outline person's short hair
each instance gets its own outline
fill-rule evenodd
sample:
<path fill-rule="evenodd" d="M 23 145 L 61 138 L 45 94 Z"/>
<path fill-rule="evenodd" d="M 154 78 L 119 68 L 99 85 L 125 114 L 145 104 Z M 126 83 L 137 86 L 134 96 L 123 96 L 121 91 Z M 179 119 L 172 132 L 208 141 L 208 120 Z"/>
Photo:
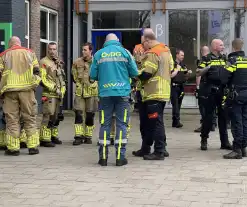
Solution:
<path fill-rule="evenodd" d="M 176 55 L 180 54 L 180 52 L 184 52 L 183 53 L 185 52 L 181 49 L 176 49 Z"/>
<path fill-rule="evenodd" d="M 47 45 L 49 46 L 52 45 L 56 45 L 57 47 L 57 43 L 55 42 L 51 42 Z"/>
<path fill-rule="evenodd" d="M 88 46 L 89 50 L 92 51 L 93 49 L 93 45 L 91 44 L 93 43 L 88 42 L 84 43 L 82 47 Z"/>
<path fill-rule="evenodd" d="M 243 40 L 239 38 L 238 38 L 232 41 L 232 47 L 236 50 L 242 50 L 242 48 L 244 44 Z"/>

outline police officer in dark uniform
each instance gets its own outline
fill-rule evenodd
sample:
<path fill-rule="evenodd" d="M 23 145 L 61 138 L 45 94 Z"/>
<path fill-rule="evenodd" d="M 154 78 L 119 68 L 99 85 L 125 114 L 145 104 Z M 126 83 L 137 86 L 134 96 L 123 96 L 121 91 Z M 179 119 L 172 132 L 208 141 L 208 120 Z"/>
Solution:
<path fill-rule="evenodd" d="M 205 84 L 205 78 L 200 76 L 196 77 L 196 87 L 195 95 L 198 100 L 199 109 L 201 116 L 200 124 L 202 125 L 202 122 L 205 115 L 205 109 L 203 103 L 203 99 L 205 98 L 201 95 L 200 91 L 201 92 L 200 88 L 203 88 L 203 84 Z M 203 69 L 205 66 L 207 60 L 207 56 L 210 52 L 209 48 L 207 46 L 203 46 L 201 49 L 201 56 L 202 54 L 201 60 L 198 60 L 197 63 L 197 68 L 199 69 Z M 211 131 L 215 131 L 215 129 L 217 125 L 216 121 L 217 119 L 216 111 L 215 110 L 213 117 Z M 201 125 L 200 127 L 194 130 L 194 132 L 201 132 Z"/>
<path fill-rule="evenodd" d="M 221 145 L 221 149 L 226 149 L 231 150 L 232 148 L 228 138 L 227 128 L 226 113 L 222 106 L 222 102 L 224 94 L 225 87 L 228 81 L 230 73 L 226 68 L 226 57 L 222 53 L 224 49 L 224 45 L 222 41 L 218 39 L 214 39 L 211 44 L 212 52 L 208 54 L 203 69 L 197 70 L 197 76 L 205 76 L 205 83 L 201 89 L 201 95 L 204 96 L 203 103 L 205 110 L 205 116 L 202 123 L 201 138 L 201 150 L 207 150 L 207 142 L 212 124 L 213 115 L 216 108 L 218 113 L 218 124 L 220 136 Z"/>
<path fill-rule="evenodd" d="M 172 114 L 173 123 L 172 121 L 172 127 L 180 128 L 184 126 L 181 124 L 180 119 L 180 111 L 184 95 L 184 85 L 192 71 L 187 69 L 185 64 L 183 63 L 184 57 L 184 53 L 182 50 L 178 49 L 176 52 L 176 59 L 174 63 L 174 68 L 171 72 L 171 94 Z"/>
<path fill-rule="evenodd" d="M 226 103 L 228 102 L 230 110 L 231 125 L 231 129 L 233 137 L 233 151 L 223 156 L 224 159 L 240 159 L 247 156 L 246 150 L 247 144 L 247 58 L 242 50 L 243 45 L 243 41 L 240 39 L 235 39 L 232 43 L 232 47 L 235 52 L 229 54 L 228 60 L 231 65 L 227 68 L 231 73 L 231 77 L 229 83 L 229 92 L 228 99 Z"/>

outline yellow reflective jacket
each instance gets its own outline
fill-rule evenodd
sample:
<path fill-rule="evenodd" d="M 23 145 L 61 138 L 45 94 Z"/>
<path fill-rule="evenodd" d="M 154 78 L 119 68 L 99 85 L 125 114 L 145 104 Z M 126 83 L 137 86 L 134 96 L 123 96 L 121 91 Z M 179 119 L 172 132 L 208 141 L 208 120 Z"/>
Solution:
<path fill-rule="evenodd" d="M 95 81 L 94 83 L 90 83 L 89 80 L 89 76 L 90 68 L 92 61 L 92 59 L 86 61 L 81 57 L 74 61 L 72 68 L 72 74 L 74 81 L 76 85 L 76 89 L 75 94 L 77 96 L 82 96 L 85 98 L 98 96 L 98 83 Z"/>
<path fill-rule="evenodd" d="M 148 80 L 144 82 L 143 83 L 143 87 L 141 92 L 143 101 L 153 100 L 164 101 L 169 101 L 170 97 L 170 81 L 171 83 L 170 71 L 173 66 L 173 59 L 171 58 L 171 54 L 169 48 L 164 46 L 160 44 L 158 44 L 152 48 L 147 52 L 146 57 L 143 63 L 142 67 L 142 71 L 145 72 L 152 74 L 152 77 Z"/>
<path fill-rule="evenodd" d="M 40 81 L 40 77 L 36 75 L 33 74 L 33 69 L 35 68 L 39 68 L 39 65 L 35 54 L 29 49 L 19 46 L 14 46 L 0 54 L 0 72 L 1 76 L 0 87 L 0 94 L 3 94 L 4 92 L 15 91 L 25 91 L 36 88 L 39 85 Z"/>
<path fill-rule="evenodd" d="M 44 96 L 52 98 L 63 98 L 66 91 L 66 87 L 64 78 L 63 73 L 65 73 L 61 70 L 63 70 L 62 65 L 60 60 L 54 61 L 52 60 L 47 56 L 40 60 L 41 69 L 40 70 L 43 87 L 43 91 L 42 96 Z M 57 91 L 60 91 L 62 93 L 62 97 L 58 97 L 60 96 L 57 94 Z"/>

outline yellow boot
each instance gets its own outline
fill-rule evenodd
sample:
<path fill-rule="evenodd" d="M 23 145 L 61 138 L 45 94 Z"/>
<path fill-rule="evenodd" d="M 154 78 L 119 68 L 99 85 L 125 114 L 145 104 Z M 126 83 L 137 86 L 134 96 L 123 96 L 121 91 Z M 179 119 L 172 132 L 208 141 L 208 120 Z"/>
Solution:
<path fill-rule="evenodd" d="M 26 141 L 27 143 L 27 137 L 24 129 L 21 130 L 20 141 L 20 148 L 27 148 Z"/>
<path fill-rule="evenodd" d="M 86 126 L 85 135 L 85 142 L 84 143 L 88 144 L 92 144 L 92 139 L 93 133 L 95 126 L 94 125 L 92 126 Z"/>
<path fill-rule="evenodd" d="M 85 133 L 84 128 L 82 124 L 74 124 L 75 135 L 74 137 L 75 141 L 74 139 L 73 144 L 75 146 L 81 145 L 84 141 L 84 139 Z"/>
<path fill-rule="evenodd" d="M 55 144 L 62 144 L 62 142 L 63 141 L 59 140 L 58 135 L 58 126 L 54 127 L 51 129 L 51 141 Z"/>
<path fill-rule="evenodd" d="M 5 155 L 16 156 L 18 156 L 20 153 L 20 142 L 19 137 L 14 137 L 9 134 L 6 133 L 6 140 L 7 150 L 5 151 Z"/>
<path fill-rule="evenodd" d="M 6 137 L 5 130 L 0 130 L 0 150 L 6 150 L 7 149 L 6 144 Z"/>
<path fill-rule="evenodd" d="M 47 147 L 55 147 L 55 144 L 51 142 L 51 129 L 44 125 L 42 127 L 41 125 L 40 134 L 40 146 Z"/>

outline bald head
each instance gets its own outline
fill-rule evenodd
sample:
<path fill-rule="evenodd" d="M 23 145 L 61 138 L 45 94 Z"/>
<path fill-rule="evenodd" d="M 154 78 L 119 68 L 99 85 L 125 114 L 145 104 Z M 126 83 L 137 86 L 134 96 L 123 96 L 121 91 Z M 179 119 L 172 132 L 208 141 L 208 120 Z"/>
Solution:
<path fill-rule="evenodd" d="M 218 39 L 213 39 L 211 45 L 212 51 L 215 52 L 219 53 L 223 52 L 224 48 L 224 44 L 222 40 Z"/>
<path fill-rule="evenodd" d="M 204 46 L 201 48 L 201 52 L 202 56 L 205 56 L 209 54 L 210 52 L 209 47 L 208 46 Z"/>
<path fill-rule="evenodd" d="M 150 28 L 146 28 L 146 30 L 145 28 L 143 33 L 144 39 L 145 41 L 150 40 L 156 40 L 156 36 L 152 29 Z"/>
<path fill-rule="evenodd" d="M 15 36 L 11 37 L 8 44 L 9 44 L 9 48 L 10 47 L 17 45 L 15 46 L 21 46 L 21 42 L 19 37 Z"/>
<path fill-rule="evenodd" d="M 141 43 L 143 44 L 145 40 L 143 34 L 141 37 Z"/>
<path fill-rule="evenodd" d="M 111 33 L 106 36 L 106 41 L 108 41 L 112 40 L 119 41 L 118 37 L 113 33 Z"/>

